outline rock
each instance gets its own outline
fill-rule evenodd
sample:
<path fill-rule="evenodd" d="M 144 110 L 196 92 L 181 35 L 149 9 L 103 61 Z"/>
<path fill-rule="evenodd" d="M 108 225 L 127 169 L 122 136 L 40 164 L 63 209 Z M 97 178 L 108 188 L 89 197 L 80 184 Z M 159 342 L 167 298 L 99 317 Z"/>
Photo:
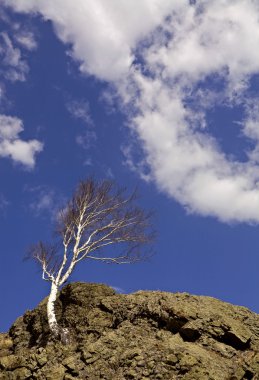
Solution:
<path fill-rule="evenodd" d="M 8 334 L 1 334 L 0 332 L 0 358 L 3 357 L 10 355 L 12 352 L 13 342 L 11 338 L 10 338 Z"/>
<path fill-rule="evenodd" d="M 103 380 L 155 380 L 159 379 L 166 380 L 256 380 L 259 376 L 259 316 L 245 308 L 232 305 L 209 297 L 193 296 L 186 293 L 173 293 L 140 291 L 129 295 L 115 294 L 114 290 L 104 285 L 77 283 L 63 287 L 56 304 L 56 311 L 59 324 L 69 330 L 71 342 L 65 346 L 50 337 L 46 314 L 46 299 L 41 302 L 36 309 L 27 312 L 15 322 L 7 334 L 0 334 L 0 380 L 35 378 L 39 380 L 70 380 L 74 379 Z"/>
<path fill-rule="evenodd" d="M 37 362 L 40 367 L 44 366 L 48 361 L 48 358 L 45 352 L 41 352 L 43 353 L 37 354 L 36 353 L 35 358 Z"/>
<path fill-rule="evenodd" d="M 7 349 L 11 349 L 13 346 L 13 342 L 11 338 L 10 338 L 8 334 L 6 334 L 0 333 L 0 350 Z"/>
<path fill-rule="evenodd" d="M 23 367 L 16 369 L 13 373 L 13 378 L 17 380 L 21 380 L 30 379 L 32 374 L 30 370 L 24 367 Z"/>
<path fill-rule="evenodd" d="M 56 364 L 58 365 L 48 368 L 48 366 L 45 370 L 45 372 L 46 380 L 63 380 L 64 378 L 65 373 L 65 369 L 63 365 L 61 364 Z"/>
<path fill-rule="evenodd" d="M 73 354 L 62 361 L 62 365 L 66 367 L 68 372 L 73 375 L 75 376 L 79 375 L 80 369 L 81 371 L 84 366 L 83 362 L 80 361 L 79 355 L 77 355 Z"/>
<path fill-rule="evenodd" d="M 0 358 L 0 369 L 8 370 L 12 370 L 17 368 L 23 366 L 24 360 L 24 358 L 19 355 L 9 355 Z"/>

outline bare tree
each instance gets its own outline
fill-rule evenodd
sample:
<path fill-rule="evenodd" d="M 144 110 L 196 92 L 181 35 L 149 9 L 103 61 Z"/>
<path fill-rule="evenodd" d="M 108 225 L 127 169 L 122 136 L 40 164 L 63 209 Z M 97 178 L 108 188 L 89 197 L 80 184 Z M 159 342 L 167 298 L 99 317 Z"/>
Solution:
<path fill-rule="evenodd" d="M 58 324 L 55 313 L 55 303 L 59 289 L 68 279 L 77 264 L 83 260 L 88 259 L 117 264 L 132 263 L 144 258 L 140 249 L 143 245 L 150 242 L 152 237 L 150 218 L 151 215 L 135 205 L 135 192 L 128 197 L 124 189 L 118 189 L 114 183 L 106 180 L 99 182 L 91 178 L 79 184 L 71 200 L 67 203 L 66 207 L 59 212 L 57 224 L 57 242 L 53 245 L 47 245 L 40 242 L 33 246 L 30 251 L 31 256 L 41 265 L 43 279 L 51 282 L 51 289 L 47 304 L 47 312 L 49 327 L 52 334 L 65 340 L 68 333 L 67 329 L 61 328 Z M 103 256 L 103 248 L 116 243 L 122 246 L 119 255 Z"/>

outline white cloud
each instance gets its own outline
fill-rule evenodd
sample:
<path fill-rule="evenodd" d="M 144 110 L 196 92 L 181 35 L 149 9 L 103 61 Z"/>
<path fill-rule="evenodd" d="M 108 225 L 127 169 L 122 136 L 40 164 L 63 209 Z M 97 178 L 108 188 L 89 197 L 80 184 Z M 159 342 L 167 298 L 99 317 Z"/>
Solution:
<path fill-rule="evenodd" d="M 50 213 L 52 214 L 56 208 L 56 196 L 55 192 L 51 189 L 50 189 L 45 186 L 36 186 L 38 187 L 28 188 L 28 187 L 24 190 L 28 191 L 33 194 L 34 201 L 33 199 L 30 204 L 30 208 L 36 216 L 38 216 L 45 213 L 49 214 Z"/>
<path fill-rule="evenodd" d="M 19 30 L 18 31 L 15 35 L 15 40 L 23 47 L 31 51 L 36 49 L 37 47 L 37 43 L 35 39 L 35 37 L 33 33 L 29 31 L 25 31 Z"/>
<path fill-rule="evenodd" d="M 214 216 L 223 221 L 259 222 L 259 171 L 257 164 L 259 155 L 258 140 L 258 113 L 256 108 L 248 105 L 258 103 L 258 99 L 250 99 L 249 87 L 251 78 L 259 72 L 259 3 L 254 0 L 200 0 L 192 5 L 186 0 L 78 0 L 76 4 L 71 0 L 1 0 L 18 11 L 41 13 L 44 18 L 52 21 L 60 39 L 71 46 L 71 54 L 79 63 L 82 72 L 114 83 L 124 103 L 132 104 L 136 112 L 130 119 L 130 126 L 137 136 L 145 154 L 145 163 L 149 168 L 148 178 L 152 178 L 160 188 L 180 202 L 191 212 Z M 231 106 L 241 105 L 247 108 L 240 124 L 243 134 L 254 142 L 254 146 L 247 154 L 247 162 L 236 161 L 224 153 L 219 143 L 211 136 L 207 122 L 207 113 L 219 104 Z"/>
<path fill-rule="evenodd" d="M 0 0 L 4 4 L 11 6 L 17 11 L 30 12 L 40 12 L 46 20 L 53 21 L 57 34 L 62 41 L 71 45 L 71 53 L 74 58 L 80 62 L 80 68 L 82 72 L 89 73 L 97 76 L 102 79 L 109 80 L 115 80 L 120 78 L 127 73 L 134 60 L 134 55 L 132 51 L 135 47 L 137 42 L 159 24 L 170 10 L 182 3 L 187 3 L 186 0 L 107 0 L 77 0 L 76 5 L 74 1 L 70 0 Z"/>
<path fill-rule="evenodd" d="M 257 99 L 253 99 L 251 100 L 246 102 L 246 116 L 244 121 L 243 122 L 244 127 L 243 129 L 243 133 L 252 140 L 257 141 L 259 142 L 259 105 Z"/>
<path fill-rule="evenodd" d="M 94 123 L 93 122 L 91 115 L 90 107 L 88 102 L 83 100 L 79 101 L 76 101 L 74 100 L 67 103 L 67 108 L 71 115 L 75 118 L 81 120 L 86 124 L 89 126 L 93 126 Z"/>
<path fill-rule="evenodd" d="M 97 139 L 96 133 L 93 131 L 86 131 L 76 136 L 76 143 L 84 149 L 87 150 L 92 147 L 95 142 Z"/>
<path fill-rule="evenodd" d="M 8 116 L 4 115 L 0 115 L 0 157 L 7 157 L 12 159 L 15 163 L 19 163 L 28 168 L 33 168 L 35 164 L 35 155 L 40 152 L 43 148 L 43 144 L 37 140 L 33 140 L 25 141 L 20 139 L 19 135 L 23 130 L 23 124 L 21 120 L 15 117 Z"/>
<path fill-rule="evenodd" d="M 3 83 L 0 82 L 0 106 L 1 104 L 5 98 L 5 89 Z"/>
<path fill-rule="evenodd" d="M 80 101 L 74 100 L 67 103 L 67 109 L 72 116 L 76 119 L 80 120 L 84 123 L 87 128 L 88 129 L 84 131 L 76 136 L 76 143 L 84 149 L 86 150 L 93 146 L 93 145 L 97 139 L 97 137 L 96 133 L 92 128 L 94 127 L 94 123 L 92 118 L 89 103 L 86 101 L 82 100 Z"/>
<path fill-rule="evenodd" d="M 242 90 L 249 76 L 259 71 L 259 52 L 257 48 L 259 37 L 258 19 L 259 9 L 259 3 L 252 0 L 240 0 L 236 1 L 218 0 L 198 1 L 199 6 L 194 7 L 188 6 L 184 12 L 178 12 L 177 18 L 172 17 L 165 27 L 165 31 L 173 35 L 165 45 L 161 46 L 160 39 L 146 49 L 145 59 L 150 69 L 163 77 L 163 79 L 178 80 L 183 85 L 193 84 L 213 74 L 217 74 L 226 78 L 232 92 Z"/>
<path fill-rule="evenodd" d="M 22 55 L 20 49 L 14 46 L 9 36 L 5 31 L 0 34 L 0 54 L 1 64 L 0 73 L 4 78 L 13 82 L 18 81 L 24 81 L 29 70 L 28 66 L 25 60 L 22 59 Z"/>
<path fill-rule="evenodd" d="M 258 157 L 258 108 L 252 100 L 253 107 L 248 107 L 247 93 L 243 92 L 248 88 L 251 76 L 259 72 L 259 54 L 256 46 L 259 42 L 259 7 L 252 1 L 201 1 L 199 10 L 189 6 L 187 12 L 178 13 L 178 17 L 170 19 L 164 28 L 170 35 L 166 44 L 162 46 L 160 40 L 155 36 L 152 43 L 147 46 L 143 54 L 144 66 L 148 68 L 152 76 L 137 70 L 132 74 L 131 79 L 135 85 L 135 97 L 138 92 L 138 114 L 132 121 L 132 126 L 137 133 L 146 153 L 146 160 L 151 170 L 151 175 L 159 187 L 179 201 L 190 211 L 206 215 L 212 215 L 224 221 L 259 221 L 259 171 L 255 162 Z M 256 142 L 256 147 L 248 153 L 247 163 L 236 161 L 226 156 L 215 139 L 210 136 L 206 120 L 206 113 L 210 107 L 214 107 L 219 100 L 214 87 L 208 87 L 202 96 L 201 80 L 205 85 L 205 79 L 217 75 L 225 85 L 220 91 L 221 102 L 235 105 L 237 101 L 247 107 L 243 133 Z M 187 104 L 191 100 L 195 108 Z M 207 104 L 203 103 L 206 96 Z M 212 94 L 208 100 L 207 94 Z"/>
<path fill-rule="evenodd" d="M 30 198 L 29 209 L 31 210 L 35 217 L 51 217 L 51 220 L 55 222 L 57 220 L 59 211 L 62 207 L 64 203 L 65 198 L 52 188 L 44 185 L 44 186 L 39 185 L 34 187 L 29 186 L 25 186 L 24 190 L 28 193 L 30 193 Z"/>
<path fill-rule="evenodd" d="M 85 166 L 93 166 L 93 163 L 91 158 L 87 158 L 87 160 L 86 158 L 83 164 Z"/>

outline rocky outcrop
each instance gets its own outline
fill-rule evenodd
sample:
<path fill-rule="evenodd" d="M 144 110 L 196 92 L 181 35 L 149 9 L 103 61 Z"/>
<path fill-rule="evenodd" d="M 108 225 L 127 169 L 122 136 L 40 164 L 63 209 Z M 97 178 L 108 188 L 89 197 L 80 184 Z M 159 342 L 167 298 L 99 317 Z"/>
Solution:
<path fill-rule="evenodd" d="M 254 380 L 259 379 L 259 316 L 245 308 L 231 305 L 209 297 L 193 296 L 186 293 L 172 293 L 143 291 L 128 295 L 117 294 L 110 288 L 104 285 L 75 283 L 65 286 L 60 294 L 56 307 L 59 323 L 69 328 L 70 334 L 70 343 L 64 346 L 60 342 L 51 340 L 46 319 L 46 300 L 42 301 L 36 309 L 28 312 L 17 320 L 7 334 L 0 334 L 0 379 L 12 380 L 19 379 L 42 379 L 57 380 L 88 379 L 124 380 L 128 379 L 143 380 L 153 379 L 172 380 Z"/>

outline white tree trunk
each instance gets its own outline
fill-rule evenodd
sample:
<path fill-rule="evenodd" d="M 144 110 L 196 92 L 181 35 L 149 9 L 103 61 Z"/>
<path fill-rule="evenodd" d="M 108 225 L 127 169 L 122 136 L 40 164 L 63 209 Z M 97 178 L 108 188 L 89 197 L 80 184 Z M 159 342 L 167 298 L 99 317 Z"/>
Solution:
<path fill-rule="evenodd" d="M 47 314 L 49 326 L 50 330 L 54 336 L 58 337 L 59 335 L 59 327 L 56 319 L 55 310 L 55 302 L 57 297 L 58 287 L 54 282 L 52 282 L 51 289 L 47 304 Z"/>

